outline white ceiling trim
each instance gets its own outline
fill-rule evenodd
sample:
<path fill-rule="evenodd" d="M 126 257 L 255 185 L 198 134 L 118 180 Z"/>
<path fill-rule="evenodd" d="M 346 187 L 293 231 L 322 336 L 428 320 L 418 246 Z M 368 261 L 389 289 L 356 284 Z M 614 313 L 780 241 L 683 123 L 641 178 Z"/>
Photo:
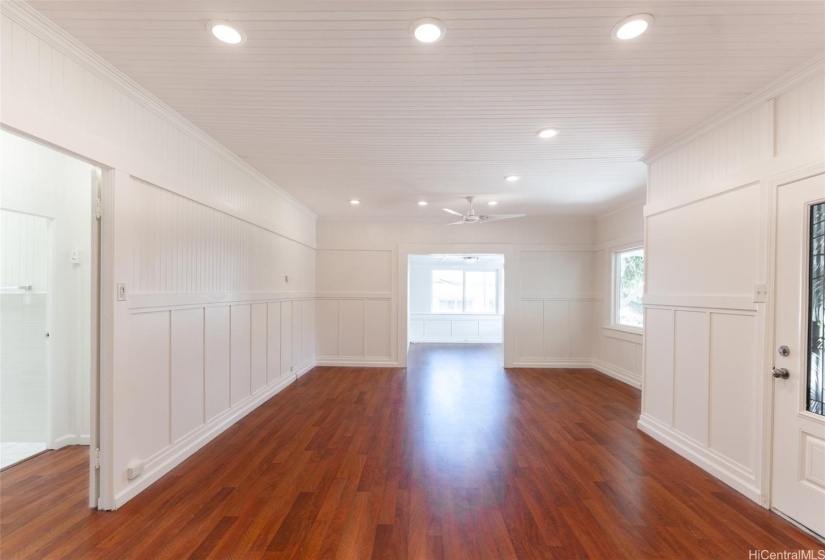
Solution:
<path fill-rule="evenodd" d="M 47 32 L 50 40 L 64 53 L 85 68 L 112 83 L 112 85 L 151 111 L 161 114 L 182 130 L 196 138 L 237 166 L 251 177 L 265 185 L 282 197 L 292 206 L 316 220 L 317 214 L 225 146 L 147 90 L 41 13 L 23 1 L 0 1 L 0 12 L 33 33 Z"/>
<path fill-rule="evenodd" d="M 755 92 L 744 99 L 685 133 L 648 153 L 641 161 L 649 165 L 656 160 L 702 136 L 722 123 L 750 111 L 759 105 L 777 97 L 825 72 L 825 53 L 820 53 L 795 69 Z"/>

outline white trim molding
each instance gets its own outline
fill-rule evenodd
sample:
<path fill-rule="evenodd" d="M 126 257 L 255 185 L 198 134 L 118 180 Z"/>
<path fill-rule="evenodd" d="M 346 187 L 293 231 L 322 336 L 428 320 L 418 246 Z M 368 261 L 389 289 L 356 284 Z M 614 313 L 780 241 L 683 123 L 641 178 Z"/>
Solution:
<path fill-rule="evenodd" d="M 637 425 L 640 430 L 664 445 L 695 464 L 757 503 L 760 502 L 760 490 L 756 483 L 753 473 L 741 465 L 736 464 L 715 451 L 692 440 L 660 421 L 646 414 L 642 414 Z"/>

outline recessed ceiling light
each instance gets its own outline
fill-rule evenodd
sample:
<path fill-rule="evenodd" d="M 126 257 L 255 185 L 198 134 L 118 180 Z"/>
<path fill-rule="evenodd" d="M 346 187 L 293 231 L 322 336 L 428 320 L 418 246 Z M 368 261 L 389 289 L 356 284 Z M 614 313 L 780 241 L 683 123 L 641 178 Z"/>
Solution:
<path fill-rule="evenodd" d="M 495 206 L 499 203 L 496 201 L 489 201 L 487 204 L 490 206 Z"/>
<path fill-rule="evenodd" d="M 510 182 L 517 182 L 520 178 L 520 177 L 515 175 L 512 175 L 504 177 L 505 181 Z"/>
<path fill-rule="evenodd" d="M 219 20 L 211 20 L 208 25 L 208 27 L 214 36 L 221 41 L 230 44 L 240 44 L 246 41 L 246 34 L 238 28 L 229 24 L 228 22 Z"/>
<path fill-rule="evenodd" d="M 348 202 L 353 205 L 359 205 L 361 203 L 360 200 L 354 199 L 353 199 Z"/>
<path fill-rule="evenodd" d="M 611 35 L 614 39 L 621 40 L 627 40 L 635 38 L 643 34 L 654 22 L 654 18 L 649 14 L 637 14 L 624 19 L 615 25 L 611 31 Z"/>
<path fill-rule="evenodd" d="M 428 205 L 428 202 L 422 200 L 417 203 L 418 205 L 423 207 Z"/>
<path fill-rule="evenodd" d="M 545 128 L 540 130 L 536 133 L 538 137 L 545 139 L 554 137 L 559 134 L 558 130 L 554 128 Z"/>
<path fill-rule="evenodd" d="M 446 33 L 446 27 L 442 21 L 432 18 L 424 18 L 413 22 L 410 28 L 411 35 L 420 42 L 425 43 L 435 43 L 441 40 Z"/>

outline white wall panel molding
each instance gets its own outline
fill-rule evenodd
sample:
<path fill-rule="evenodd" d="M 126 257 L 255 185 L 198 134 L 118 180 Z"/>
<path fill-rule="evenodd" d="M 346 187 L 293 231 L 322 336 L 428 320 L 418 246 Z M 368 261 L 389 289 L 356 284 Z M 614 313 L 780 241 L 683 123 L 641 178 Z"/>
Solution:
<path fill-rule="evenodd" d="M 245 293 L 220 292 L 218 293 L 164 293 L 160 294 L 146 293 L 129 294 L 127 302 L 128 309 L 133 313 L 148 312 L 170 309 L 188 309 L 233 304 L 256 303 L 302 300 L 314 300 L 316 295 L 312 292 L 277 292 Z"/>
<path fill-rule="evenodd" d="M 247 397 L 235 406 L 213 419 L 213 421 L 190 433 L 180 440 L 177 445 L 167 447 L 146 460 L 146 467 L 144 473 L 131 485 L 116 494 L 114 508 L 120 507 L 209 442 L 267 400 L 277 394 L 300 377 L 316 366 L 315 362 L 309 362 L 294 372 L 269 385 L 265 389 Z"/>
<path fill-rule="evenodd" d="M 1 2 L 3 54 L 2 124 L 104 167 L 121 169 L 133 176 L 213 207 L 309 246 L 314 246 L 316 215 L 231 152 L 149 93 L 24 2 Z M 38 69 L 33 73 L 25 71 L 26 66 Z"/>
<path fill-rule="evenodd" d="M 603 336 L 641 345 L 643 342 L 644 334 L 641 332 L 636 332 L 611 326 L 604 326 L 602 329 Z"/>
<path fill-rule="evenodd" d="M 713 475 L 754 501 L 760 502 L 760 491 L 752 471 L 730 460 L 722 454 L 703 446 L 657 419 L 643 412 L 638 422 L 638 428 L 658 441 Z"/>
<path fill-rule="evenodd" d="M 642 161 L 649 165 L 663 157 L 683 147 L 721 125 L 736 118 L 804 83 L 821 74 L 825 65 L 825 53 L 817 55 L 790 72 L 755 92 L 684 134 L 647 154 Z"/>
<path fill-rule="evenodd" d="M 574 294 L 564 293 L 538 293 L 522 292 L 518 295 L 520 300 L 545 300 L 584 301 L 596 301 L 598 294 L 592 293 L 578 293 Z"/>
<path fill-rule="evenodd" d="M 315 294 L 316 299 L 367 299 L 388 300 L 392 299 L 392 292 L 320 292 L 320 291 Z"/>
<path fill-rule="evenodd" d="M 752 296 L 729 295 L 678 295 L 656 294 L 645 294 L 644 303 L 646 307 L 671 309 L 684 308 L 711 310 L 719 310 L 740 311 L 755 314 L 757 310 L 757 304 L 753 302 Z"/>
<path fill-rule="evenodd" d="M 500 343 L 502 339 L 503 320 L 501 315 L 470 315 L 424 313 L 420 314 L 409 314 L 409 336 L 410 342 L 457 343 L 465 342 L 472 343 Z"/>

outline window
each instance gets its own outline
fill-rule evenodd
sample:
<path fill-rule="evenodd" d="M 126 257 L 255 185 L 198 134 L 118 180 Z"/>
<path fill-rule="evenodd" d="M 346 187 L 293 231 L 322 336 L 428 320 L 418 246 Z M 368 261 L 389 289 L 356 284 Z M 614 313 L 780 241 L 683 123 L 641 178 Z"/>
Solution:
<path fill-rule="evenodd" d="M 644 253 L 642 248 L 635 248 L 614 253 L 614 322 L 617 326 L 643 329 L 643 307 L 642 302 L 644 283 Z"/>
<path fill-rule="evenodd" d="M 497 314 L 498 310 L 499 291 L 498 286 L 498 270 L 432 270 L 432 301 L 431 312 L 436 313 Z"/>

